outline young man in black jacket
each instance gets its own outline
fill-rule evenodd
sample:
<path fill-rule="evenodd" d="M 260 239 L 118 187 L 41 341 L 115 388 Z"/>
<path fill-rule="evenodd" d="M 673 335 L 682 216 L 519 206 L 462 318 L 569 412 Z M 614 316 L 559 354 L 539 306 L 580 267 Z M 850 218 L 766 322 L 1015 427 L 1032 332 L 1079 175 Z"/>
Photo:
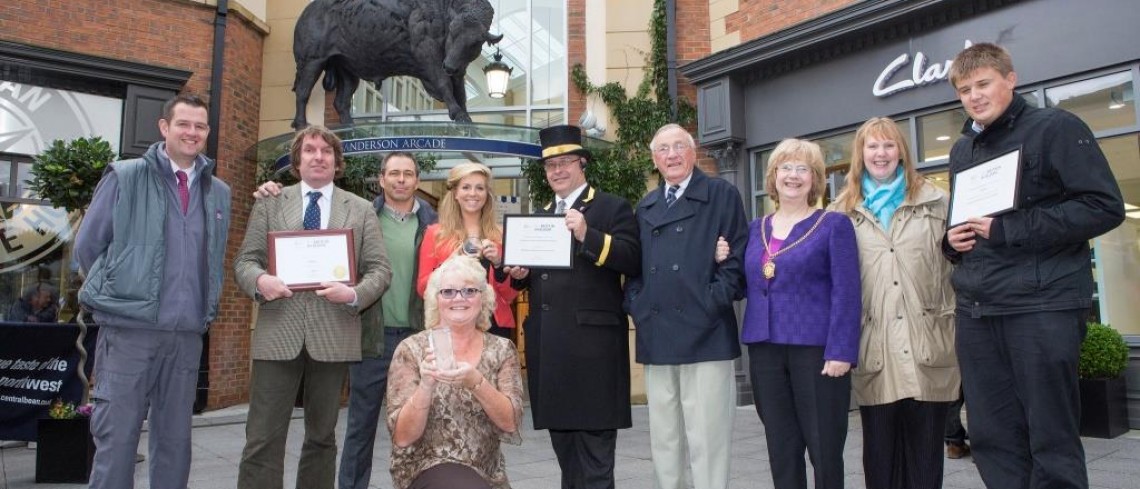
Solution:
<path fill-rule="evenodd" d="M 1032 107 L 1013 91 L 1017 81 L 1009 54 L 998 45 L 983 43 L 964 49 L 953 62 L 949 78 L 970 118 L 950 154 L 950 172 L 960 172 L 1020 147 L 1021 156 L 1016 210 L 993 217 L 973 217 L 948 231 L 942 247 L 947 258 L 957 265 L 951 280 L 957 295 L 957 347 L 969 413 L 972 448 L 982 479 L 989 488 L 1088 487 L 1083 449 L 1079 435 L 1079 402 L 1077 362 L 1094 290 L 1088 241 L 1118 226 L 1124 219 L 1123 198 L 1108 163 L 1089 127 L 1074 115 L 1059 109 Z"/>

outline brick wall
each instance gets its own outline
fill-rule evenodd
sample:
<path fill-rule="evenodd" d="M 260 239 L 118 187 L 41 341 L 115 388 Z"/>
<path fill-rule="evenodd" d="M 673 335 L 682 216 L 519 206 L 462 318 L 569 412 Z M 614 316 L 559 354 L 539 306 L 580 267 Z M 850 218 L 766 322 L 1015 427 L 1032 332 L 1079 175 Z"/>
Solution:
<path fill-rule="evenodd" d="M 179 0 L 37 0 L 6 2 L 0 13 L 0 39 L 49 48 L 185 70 L 194 72 L 184 90 L 207 95 L 211 74 L 214 10 L 210 6 Z M 222 99 L 219 134 L 218 173 L 233 189 L 233 216 L 226 261 L 227 271 L 244 234 L 247 217 L 251 208 L 255 164 L 247 152 L 257 141 L 263 34 L 232 10 L 228 17 Z M 240 293 L 228 273 L 218 316 L 211 330 L 211 374 L 210 407 L 223 407 L 248 400 L 250 300 Z"/>
<path fill-rule="evenodd" d="M 815 18 L 856 2 L 858 0 L 740 0 L 738 11 L 725 17 L 725 27 L 727 32 L 740 32 L 740 42 L 747 42 L 777 32 L 786 28 Z"/>
<path fill-rule="evenodd" d="M 709 26 L 709 0 L 676 0 L 676 17 L 677 21 L 676 40 L 677 66 L 680 66 L 707 56 L 711 53 L 711 40 Z M 696 106 L 696 87 L 678 72 L 678 96 L 689 101 L 692 105 Z M 717 175 L 717 165 L 715 160 L 705 157 L 703 151 L 697 150 L 697 167 L 711 175 Z M 697 128 L 695 124 L 689 128 L 691 134 L 697 135 Z"/>
<path fill-rule="evenodd" d="M 586 15 L 585 10 L 586 0 L 568 0 L 567 5 L 567 77 L 575 65 L 580 64 L 584 67 L 586 63 L 586 55 L 585 26 Z M 586 109 L 586 97 L 574 87 L 572 83 L 568 83 L 568 106 L 567 123 L 575 124 Z M 596 81 L 592 81 L 596 84 L 601 84 Z"/>

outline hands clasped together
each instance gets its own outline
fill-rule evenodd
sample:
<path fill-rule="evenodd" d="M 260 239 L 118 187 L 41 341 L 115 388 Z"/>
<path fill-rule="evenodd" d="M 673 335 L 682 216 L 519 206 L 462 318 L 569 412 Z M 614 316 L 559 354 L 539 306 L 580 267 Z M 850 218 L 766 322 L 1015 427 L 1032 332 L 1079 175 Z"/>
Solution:
<path fill-rule="evenodd" d="M 466 362 L 458 361 L 454 369 L 437 369 L 436 364 L 436 359 L 433 349 L 428 346 L 426 355 L 419 365 L 420 375 L 420 386 L 433 391 L 438 382 L 458 388 L 471 390 L 479 386 L 484 380 L 482 374 L 473 366 Z"/>

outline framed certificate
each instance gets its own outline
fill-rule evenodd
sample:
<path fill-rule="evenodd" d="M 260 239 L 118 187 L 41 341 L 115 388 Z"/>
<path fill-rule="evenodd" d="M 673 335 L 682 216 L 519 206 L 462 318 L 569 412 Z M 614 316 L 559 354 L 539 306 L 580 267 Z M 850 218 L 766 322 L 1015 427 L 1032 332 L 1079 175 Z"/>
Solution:
<path fill-rule="evenodd" d="M 504 216 L 503 266 L 519 266 L 529 268 L 568 269 L 572 264 L 571 259 L 573 238 L 565 223 L 565 216 L 544 214 L 538 215 L 508 214 Z"/>
<path fill-rule="evenodd" d="M 1016 208 L 1019 185 L 1021 164 L 1021 148 L 1019 147 L 970 168 L 953 174 L 948 227 L 954 227 L 972 217 L 995 216 Z"/>
<path fill-rule="evenodd" d="M 352 229 L 329 229 L 325 230 L 293 231 L 268 232 L 268 273 L 279 277 L 290 290 L 299 291 L 319 289 L 322 282 L 340 282 L 350 286 L 355 285 L 357 279 L 353 235 Z"/>

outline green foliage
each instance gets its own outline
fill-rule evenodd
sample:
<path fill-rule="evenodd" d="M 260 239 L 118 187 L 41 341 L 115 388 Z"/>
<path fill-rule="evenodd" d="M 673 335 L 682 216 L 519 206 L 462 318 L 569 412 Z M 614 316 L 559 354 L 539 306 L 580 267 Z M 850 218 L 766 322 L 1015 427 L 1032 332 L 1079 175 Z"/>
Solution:
<path fill-rule="evenodd" d="M 592 158 L 584 170 L 587 180 L 602 190 L 624 198 L 634 206 L 644 194 L 646 189 L 645 174 L 652 166 L 652 162 L 640 165 L 631 164 L 620 157 L 620 150 L 614 146 L 608 149 L 592 151 Z M 522 174 L 530 183 L 530 194 L 535 205 L 541 205 L 553 201 L 554 195 L 545 179 L 545 170 L 541 161 L 534 161 L 523 165 Z M 537 187 L 535 182 L 541 182 L 541 186 Z"/>
<path fill-rule="evenodd" d="M 377 179 L 383 159 L 382 155 L 365 154 L 345 157 L 345 170 L 342 176 L 335 181 L 336 185 L 341 188 L 368 200 L 372 200 L 377 193 L 372 185 Z M 285 185 L 297 184 L 298 180 L 287 167 L 275 173 L 272 167 L 274 160 L 267 160 L 262 163 L 258 170 L 258 184 L 266 181 L 273 180 Z M 433 171 L 438 163 L 438 156 L 427 153 L 415 153 L 414 158 L 421 173 Z"/>
<path fill-rule="evenodd" d="M 1086 379 L 1113 379 L 1121 376 L 1127 366 L 1129 350 L 1121 335 L 1110 326 L 1098 323 L 1089 322 L 1086 336 L 1081 346 L 1078 371 L 1080 377 Z"/>
<path fill-rule="evenodd" d="M 99 137 L 92 138 L 78 138 L 68 142 L 58 139 L 53 141 L 49 147 L 35 158 L 35 163 L 31 170 L 32 178 L 29 183 L 29 188 L 56 207 L 65 208 L 68 212 L 85 210 L 93 197 L 95 189 L 107 165 L 114 160 L 116 156 L 108 142 Z"/>
<path fill-rule="evenodd" d="M 602 190 L 624 197 L 635 205 L 645 192 L 645 175 L 654 170 L 649 144 L 656 130 L 668 123 L 675 122 L 685 126 L 691 126 L 697 117 L 695 107 L 685 99 L 678 97 L 676 118 L 672 112 L 672 102 L 668 93 L 666 59 L 666 36 L 664 0 L 655 0 L 649 28 L 651 47 L 646 60 L 646 74 L 634 97 L 629 97 L 621 84 L 613 82 L 598 86 L 591 83 L 581 65 L 576 65 L 571 69 L 570 79 L 573 86 L 585 95 L 597 95 L 609 108 L 618 125 L 614 146 L 606 150 L 593 151 L 593 158 L 585 170 L 588 181 Z M 523 173 L 528 180 L 532 201 L 537 202 L 549 202 L 553 195 L 545 179 L 545 173 L 540 160 L 523 165 Z"/>

